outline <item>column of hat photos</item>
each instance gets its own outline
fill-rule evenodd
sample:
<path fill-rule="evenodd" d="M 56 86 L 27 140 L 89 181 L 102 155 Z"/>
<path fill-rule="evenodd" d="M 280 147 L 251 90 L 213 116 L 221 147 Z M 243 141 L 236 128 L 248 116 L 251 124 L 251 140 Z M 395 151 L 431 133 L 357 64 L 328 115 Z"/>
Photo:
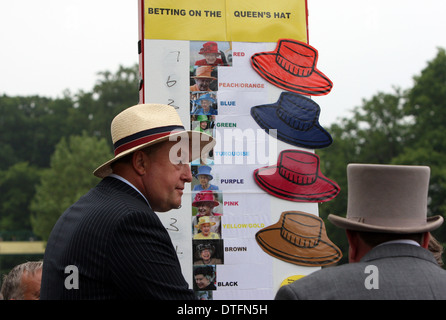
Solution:
<path fill-rule="evenodd" d="M 317 67 L 318 51 L 306 43 L 306 1 L 296 1 L 292 6 L 286 0 L 273 4 L 267 1 L 243 1 L 223 0 L 204 5 L 196 1 L 140 1 L 143 44 L 140 59 L 141 76 L 143 80 L 140 102 L 148 103 L 153 102 L 170 104 L 177 109 L 186 127 L 208 133 L 218 142 L 205 160 L 191 162 L 193 177 L 189 192 L 184 194 L 181 209 L 159 215 L 169 233 L 176 248 L 184 276 L 200 299 L 272 299 L 279 286 L 290 279 L 298 278 L 339 260 L 341 256 L 339 249 L 328 239 L 323 222 L 318 216 L 318 203 L 333 199 L 339 192 L 339 186 L 320 172 L 320 160 L 313 149 L 328 147 L 332 141 L 330 134 L 318 124 L 320 108 L 310 96 L 328 94 L 332 87 L 331 81 Z M 268 32 L 256 32 L 247 39 L 245 33 L 257 24 L 263 24 L 267 20 L 274 27 Z M 225 30 L 225 36 L 209 31 L 209 23 Z M 202 23 L 203 35 L 196 35 L 197 24 Z M 173 24 L 182 31 L 172 31 Z M 184 22 L 180 18 L 194 20 Z M 233 30 L 229 38 L 228 30 Z"/>

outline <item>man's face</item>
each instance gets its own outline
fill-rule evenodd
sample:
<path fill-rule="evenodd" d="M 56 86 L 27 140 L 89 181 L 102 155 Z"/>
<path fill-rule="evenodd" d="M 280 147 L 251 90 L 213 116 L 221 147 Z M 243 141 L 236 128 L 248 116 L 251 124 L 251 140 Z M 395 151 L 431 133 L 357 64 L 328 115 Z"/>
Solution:
<path fill-rule="evenodd" d="M 201 91 L 209 91 L 209 87 L 212 80 L 212 79 L 207 78 L 201 79 L 196 78 L 195 81 L 200 92 Z"/>
<path fill-rule="evenodd" d="M 192 176 L 189 164 L 190 161 L 188 149 L 178 147 L 177 142 L 173 141 L 161 142 L 161 145 L 146 155 L 148 162 L 147 174 L 143 177 L 146 193 L 145 195 L 150 205 L 154 211 L 163 212 L 179 207 L 181 204 L 181 200 L 186 182 L 192 182 Z M 177 157 L 172 157 L 171 149 L 176 151 Z"/>

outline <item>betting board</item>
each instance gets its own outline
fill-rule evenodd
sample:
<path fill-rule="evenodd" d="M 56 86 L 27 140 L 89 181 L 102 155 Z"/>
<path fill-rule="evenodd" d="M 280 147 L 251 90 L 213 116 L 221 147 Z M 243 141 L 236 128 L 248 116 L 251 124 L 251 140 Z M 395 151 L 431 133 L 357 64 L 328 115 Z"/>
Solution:
<path fill-rule="evenodd" d="M 319 158 L 312 156 L 315 148 L 328 146 L 331 142 L 329 134 L 316 124 L 320 110 L 315 110 L 307 122 L 301 115 L 295 115 L 296 108 L 286 110 L 293 105 L 306 112 L 313 106 L 308 98 L 313 94 L 328 94 L 332 84 L 323 73 L 316 69 L 317 55 L 308 44 L 307 5 L 305 0 L 286 1 L 244 0 L 197 1 L 193 0 L 138 0 L 140 35 L 140 103 L 164 103 L 175 107 L 187 129 L 205 132 L 215 137 L 216 145 L 205 161 L 191 162 L 194 179 L 184 194 L 181 208 L 158 215 L 168 231 L 178 254 L 184 276 L 200 299 L 273 299 L 278 288 L 288 277 L 297 278 L 319 269 L 321 264 L 310 262 L 303 265 L 280 255 L 281 241 L 289 243 L 279 231 L 287 224 L 296 222 L 283 212 L 300 212 L 318 217 L 318 202 L 331 200 L 337 193 L 336 185 L 319 172 Z M 289 56 L 297 54 L 313 61 L 304 77 L 318 82 L 309 92 L 301 89 L 308 87 L 294 81 L 298 74 L 287 80 L 280 73 Z M 292 180 L 296 173 L 295 163 L 305 163 L 313 173 L 311 181 Z M 295 116 L 299 119 L 301 136 L 297 138 L 281 130 L 293 125 Z M 316 238 L 321 239 L 321 224 L 316 221 Z M 299 171 L 297 180 L 312 175 Z M 318 189 L 311 194 L 308 190 L 316 185 Z M 269 235 L 280 240 L 270 242 Z M 272 64 L 278 70 L 268 70 Z"/>

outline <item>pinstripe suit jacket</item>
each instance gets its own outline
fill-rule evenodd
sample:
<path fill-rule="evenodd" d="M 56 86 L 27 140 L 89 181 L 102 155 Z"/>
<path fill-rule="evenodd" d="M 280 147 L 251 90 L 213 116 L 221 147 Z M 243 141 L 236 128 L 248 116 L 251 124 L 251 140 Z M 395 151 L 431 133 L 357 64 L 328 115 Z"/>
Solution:
<path fill-rule="evenodd" d="M 426 249 L 410 244 L 385 244 L 376 247 L 367 253 L 360 262 L 325 268 L 280 288 L 276 296 L 276 300 L 297 300 L 310 299 L 314 300 L 331 299 L 349 299 L 364 300 L 368 299 L 385 300 L 399 300 L 446 299 L 446 270 L 439 267 L 433 255 Z M 366 267 L 371 265 L 375 266 L 376 270 L 366 271 Z M 375 283 L 367 288 L 366 284 Z"/>
<path fill-rule="evenodd" d="M 194 299 L 194 294 L 183 277 L 177 256 L 167 231 L 145 200 L 136 190 L 118 179 L 107 177 L 63 213 L 50 234 L 44 257 L 41 291 L 41 299 Z M 63 282 L 70 280 L 74 273 L 70 272 L 65 273 L 65 268 L 71 265 L 77 266 L 79 277 L 78 288 L 67 289 Z"/>

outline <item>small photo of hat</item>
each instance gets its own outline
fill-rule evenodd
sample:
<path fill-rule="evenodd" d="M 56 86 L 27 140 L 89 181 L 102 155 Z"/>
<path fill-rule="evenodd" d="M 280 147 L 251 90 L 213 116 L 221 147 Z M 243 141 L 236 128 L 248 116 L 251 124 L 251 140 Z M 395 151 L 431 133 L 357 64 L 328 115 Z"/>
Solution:
<path fill-rule="evenodd" d="M 196 119 L 195 121 L 200 122 L 208 122 L 210 121 L 208 117 L 209 116 L 203 115 L 198 115 L 197 114 Z"/>
<path fill-rule="evenodd" d="M 209 177 L 209 180 L 212 180 L 213 178 L 212 174 L 211 173 L 212 168 L 210 166 L 204 165 L 200 165 L 202 166 L 199 166 L 196 175 L 195 173 L 195 177 L 198 178 L 199 175 L 205 175 Z"/>
<path fill-rule="evenodd" d="M 323 266 L 335 263 L 341 259 L 342 254 L 339 248 L 331 242 L 327 235 L 324 223 L 322 219 L 315 215 L 299 211 L 287 211 L 282 213 L 278 222 L 262 229 L 256 233 L 256 240 L 259 246 L 268 254 L 278 259 L 294 264 L 306 266 Z"/>
<path fill-rule="evenodd" d="M 279 99 L 276 103 L 257 106 L 251 108 L 251 115 L 261 128 L 268 132 L 271 129 L 277 129 L 277 139 L 293 145 L 310 149 L 324 148 L 330 145 L 333 140 L 331 136 L 325 129 L 321 127 L 318 121 L 320 110 L 319 105 L 314 101 L 299 94 L 288 92 L 282 92 Z"/>
<path fill-rule="evenodd" d="M 196 247 L 196 252 L 197 258 L 198 258 L 201 251 L 205 250 L 209 250 L 212 256 L 214 254 L 215 250 L 215 246 L 210 243 L 202 243 L 200 242 Z"/>
<path fill-rule="evenodd" d="M 198 223 L 199 224 L 195 225 L 195 228 L 199 229 L 202 224 L 211 224 L 209 225 L 214 226 L 216 223 L 212 221 L 211 221 L 209 216 L 202 216 L 200 217 L 199 218 Z"/>
<path fill-rule="evenodd" d="M 324 176 L 320 171 L 320 162 L 319 157 L 315 154 L 298 150 L 284 150 L 279 155 L 277 165 L 264 167 L 254 170 L 254 176 L 255 182 L 264 190 L 272 195 L 282 199 L 298 202 L 326 202 L 336 197 L 340 190 L 338 184 Z"/>
<path fill-rule="evenodd" d="M 333 84 L 329 78 L 316 68 L 318 57 L 318 51 L 314 48 L 306 43 L 290 39 L 280 39 L 276 47 L 275 51 L 258 53 L 254 54 L 251 58 L 251 63 L 256 72 L 267 81 L 283 89 L 306 95 L 326 95 L 331 91 Z"/>
<path fill-rule="evenodd" d="M 195 196 L 193 203 L 192 201 L 192 206 L 197 207 L 201 204 L 201 203 L 206 202 L 212 203 L 213 207 L 216 207 L 220 205 L 220 203 L 214 199 L 213 193 L 214 192 L 210 190 L 206 190 L 204 191 L 198 192 Z"/>
<path fill-rule="evenodd" d="M 216 42 L 210 41 L 205 43 L 204 43 L 202 48 L 200 49 L 199 54 L 215 53 L 220 54 L 219 50 L 218 49 L 218 45 Z"/>
<path fill-rule="evenodd" d="M 195 76 L 192 76 L 193 79 L 211 79 L 215 80 L 218 78 L 216 78 L 211 75 L 213 68 L 212 66 L 198 66 L 196 70 Z"/>
<path fill-rule="evenodd" d="M 198 105 L 201 105 L 201 101 L 206 100 L 207 100 L 214 104 L 216 103 L 216 101 L 212 95 L 208 93 L 201 95 L 197 100 Z"/>

